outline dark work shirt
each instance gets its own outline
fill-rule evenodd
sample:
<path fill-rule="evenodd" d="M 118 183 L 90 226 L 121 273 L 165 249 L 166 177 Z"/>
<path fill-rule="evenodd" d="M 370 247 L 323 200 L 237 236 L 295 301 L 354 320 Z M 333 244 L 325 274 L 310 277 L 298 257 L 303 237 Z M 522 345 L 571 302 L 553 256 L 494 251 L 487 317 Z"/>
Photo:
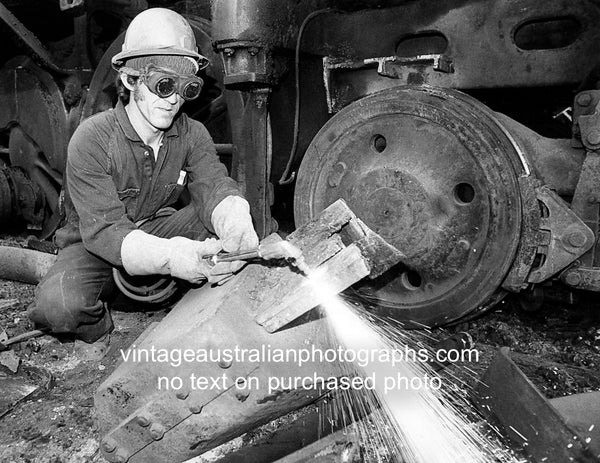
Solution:
<path fill-rule="evenodd" d="M 120 253 L 122 241 L 128 233 L 137 228 L 135 222 L 150 217 L 160 209 L 175 203 L 186 184 L 193 204 L 206 227 L 213 232 L 210 219 L 213 210 L 219 202 L 229 195 L 241 195 L 236 182 L 227 176 L 226 168 L 217 158 L 213 142 L 207 130 L 201 123 L 180 114 L 165 133 L 156 160 L 152 148 L 144 144 L 132 126 L 121 102 L 115 108 L 95 115 L 82 122 L 73 135 L 69 143 L 66 172 L 68 200 L 66 202 L 67 224 L 62 233 L 76 236 L 69 238 L 70 243 L 82 240 L 87 250 L 114 265 L 122 265 Z M 60 229 L 57 233 L 57 243 L 61 235 Z"/>

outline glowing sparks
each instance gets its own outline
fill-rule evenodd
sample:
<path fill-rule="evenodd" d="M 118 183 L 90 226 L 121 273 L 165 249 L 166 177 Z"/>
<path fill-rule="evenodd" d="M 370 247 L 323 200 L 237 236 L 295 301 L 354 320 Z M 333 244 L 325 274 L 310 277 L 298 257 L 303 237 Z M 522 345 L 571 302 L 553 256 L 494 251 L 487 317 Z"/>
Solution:
<path fill-rule="evenodd" d="M 347 424 L 358 420 L 359 432 L 372 453 L 370 461 L 387 461 L 391 457 L 402 457 L 402 461 L 409 463 L 454 463 L 517 462 L 516 458 L 502 448 L 468 420 L 466 411 L 457 409 L 457 402 L 463 408 L 466 402 L 460 395 L 460 388 L 436 387 L 437 383 L 427 383 L 428 379 L 439 378 L 426 363 L 407 360 L 392 368 L 389 363 L 372 362 L 363 367 L 355 366 L 358 373 L 366 377 L 376 377 L 374 391 L 351 391 L 342 394 L 346 407 L 338 407 L 334 420 L 340 419 Z M 358 350 L 371 350 L 396 349 L 411 342 L 420 342 L 407 333 L 389 325 L 374 324 L 360 315 L 356 310 L 324 285 L 325 278 L 318 271 L 312 273 L 308 279 L 314 290 L 319 293 L 321 304 L 339 343 L 347 349 Z"/>

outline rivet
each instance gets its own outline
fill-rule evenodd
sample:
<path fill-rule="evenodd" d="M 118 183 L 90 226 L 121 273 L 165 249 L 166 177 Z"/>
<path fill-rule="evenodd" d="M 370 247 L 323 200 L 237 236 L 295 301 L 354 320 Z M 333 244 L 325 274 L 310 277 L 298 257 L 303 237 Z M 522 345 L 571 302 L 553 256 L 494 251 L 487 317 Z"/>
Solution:
<path fill-rule="evenodd" d="M 125 463 L 128 459 L 129 455 L 127 453 L 124 449 L 120 449 L 112 458 L 112 462 L 117 463 Z"/>
<path fill-rule="evenodd" d="M 102 445 L 102 450 L 108 453 L 112 453 L 116 448 L 117 444 L 115 440 L 111 438 L 107 438 L 103 440 Z"/>
<path fill-rule="evenodd" d="M 338 187 L 345 174 L 347 169 L 347 165 L 343 162 L 339 162 L 334 165 L 330 174 L 328 178 L 328 185 L 333 188 Z"/>
<path fill-rule="evenodd" d="M 590 204 L 594 204 L 598 202 L 598 198 L 594 195 L 590 195 L 587 199 L 587 202 Z"/>
<path fill-rule="evenodd" d="M 589 144 L 596 145 L 600 144 L 600 131 L 597 129 L 592 129 L 588 134 L 586 138 Z"/>
<path fill-rule="evenodd" d="M 248 51 L 251 56 L 254 56 L 258 54 L 259 50 L 257 47 L 250 47 Z"/>
<path fill-rule="evenodd" d="M 242 391 L 237 391 L 235 394 L 236 399 L 240 401 L 240 402 L 244 402 L 249 396 L 251 391 L 245 390 Z"/>
<path fill-rule="evenodd" d="M 151 437 L 155 440 L 161 440 L 165 433 L 165 430 L 163 426 L 157 423 L 155 423 L 151 426 L 150 431 L 150 433 Z"/>
<path fill-rule="evenodd" d="M 235 54 L 235 50 L 232 48 L 225 48 L 223 51 L 224 54 L 229 57 L 233 56 Z"/>
<path fill-rule="evenodd" d="M 141 415 L 136 418 L 136 421 L 140 426 L 145 427 L 149 426 L 151 421 L 150 420 L 148 417 Z"/>
<path fill-rule="evenodd" d="M 226 369 L 232 366 L 232 360 L 230 360 L 220 359 L 218 363 L 219 367 L 223 369 Z"/>
<path fill-rule="evenodd" d="M 199 414 L 202 410 L 202 406 L 200 405 L 192 405 L 189 407 L 189 411 L 193 414 Z"/>
<path fill-rule="evenodd" d="M 577 103 L 581 106 L 587 106 L 592 102 L 592 98 L 590 94 L 588 93 L 581 93 L 577 98 Z"/>
<path fill-rule="evenodd" d="M 576 286 L 580 284 L 581 282 L 581 275 L 576 271 L 572 271 L 566 274 L 565 281 L 566 283 L 571 286 Z"/>
<path fill-rule="evenodd" d="M 573 247 L 577 247 L 578 248 L 584 246 L 586 242 L 586 238 L 584 234 L 582 232 L 578 231 L 574 231 L 570 233 L 566 236 L 567 245 L 568 244 Z"/>
<path fill-rule="evenodd" d="M 189 392 L 187 391 L 179 391 L 176 393 L 176 397 L 181 400 L 185 400 L 189 395 Z"/>

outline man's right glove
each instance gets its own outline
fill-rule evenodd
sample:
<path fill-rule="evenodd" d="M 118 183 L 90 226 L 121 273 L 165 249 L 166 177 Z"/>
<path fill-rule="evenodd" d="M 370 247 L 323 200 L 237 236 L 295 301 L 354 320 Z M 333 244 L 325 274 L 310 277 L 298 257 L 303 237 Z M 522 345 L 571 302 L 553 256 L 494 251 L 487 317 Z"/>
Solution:
<path fill-rule="evenodd" d="M 211 221 L 217 236 L 221 239 L 224 252 L 235 252 L 243 250 L 251 250 L 258 247 L 260 241 L 253 226 L 249 203 L 243 198 L 239 196 L 231 195 L 223 199 L 214 209 L 211 215 Z M 213 268 L 210 281 L 223 283 L 234 273 L 241 269 L 247 263 L 243 261 L 221 262 Z"/>
<path fill-rule="evenodd" d="M 222 250 L 221 241 L 214 239 L 209 239 L 202 241 L 197 241 L 182 237 L 175 237 L 168 239 L 156 237 L 141 230 L 134 230 L 124 237 L 121 247 L 121 257 L 124 269 L 131 275 L 167 274 L 194 283 L 198 283 L 211 277 L 212 267 L 204 257 L 216 254 Z"/>

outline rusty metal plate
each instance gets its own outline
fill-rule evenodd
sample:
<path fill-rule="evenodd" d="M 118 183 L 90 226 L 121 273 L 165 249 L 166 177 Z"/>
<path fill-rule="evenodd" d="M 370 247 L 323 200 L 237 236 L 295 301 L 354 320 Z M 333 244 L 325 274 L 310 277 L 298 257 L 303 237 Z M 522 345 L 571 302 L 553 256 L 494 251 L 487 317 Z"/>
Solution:
<path fill-rule="evenodd" d="M 376 304 L 373 310 L 380 314 L 431 325 L 451 322 L 490 302 L 513 261 L 521 229 L 521 202 L 517 177 L 529 174 L 529 168 L 510 136 L 482 104 L 456 91 L 419 87 L 399 87 L 374 94 L 352 104 L 333 117 L 319 132 L 308 149 L 299 172 L 295 200 L 295 222 L 299 227 L 341 196 L 360 219 L 406 256 L 403 263 L 372 282 L 363 283 L 358 289 L 359 295 Z"/>
<path fill-rule="evenodd" d="M 393 86 L 408 84 L 426 84 L 460 89 L 526 87 L 578 85 L 596 64 L 587 58 L 600 45 L 600 31 L 596 25 L 600 19 L 600 6 L 595 2 L 584 0 L 565 2 L 561 0 L 463 0 L 450 3 L 431 0 L 422 0 L 403 5 L 351 14 L 319 15 L 308 27 L 303 46 L 305 52 L 346 60 L 346 67 L 339 64 L 333 69 L 326 83 L 330 88 L 332 106 L 337 109 L 363 95 Z M 450 69 L 418 61 L 418 56 L 437 54 L 453 64 Z M 384 70 L 370 59 L 398 59 L 392 69 Z"/>

